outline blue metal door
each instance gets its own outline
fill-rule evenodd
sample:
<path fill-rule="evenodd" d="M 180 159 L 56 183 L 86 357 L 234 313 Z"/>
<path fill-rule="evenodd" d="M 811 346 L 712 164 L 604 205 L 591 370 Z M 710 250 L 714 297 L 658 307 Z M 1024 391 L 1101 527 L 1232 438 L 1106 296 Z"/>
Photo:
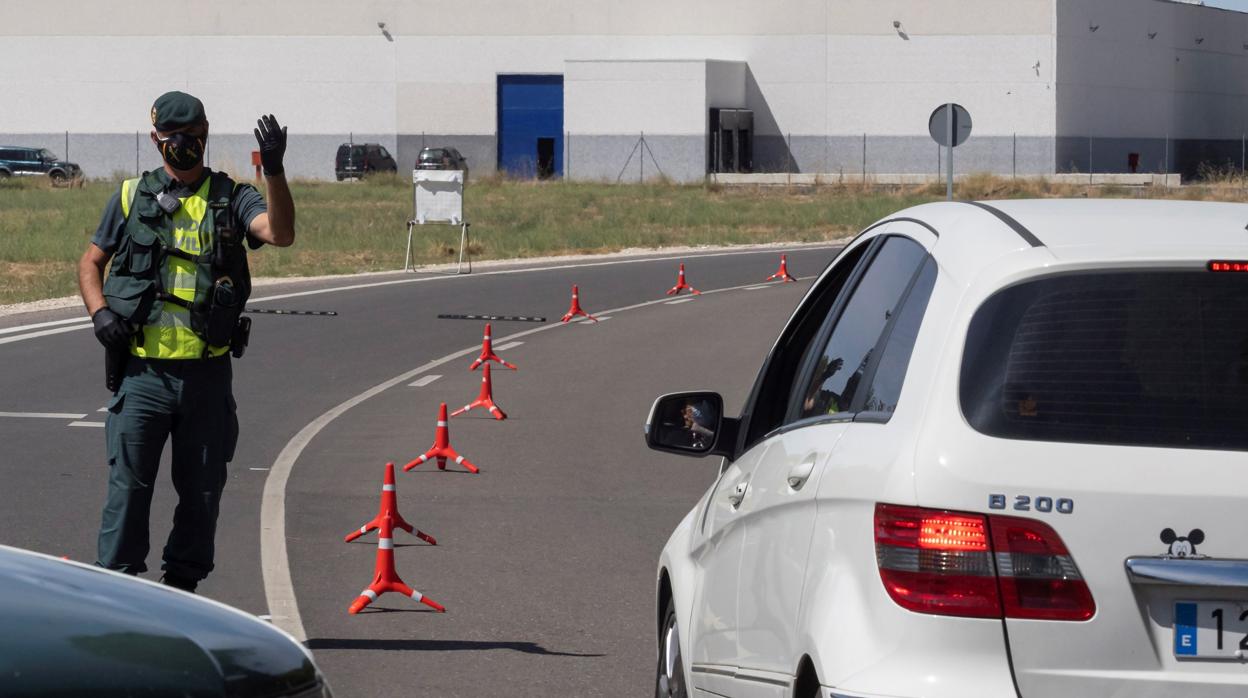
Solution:
<path fill-rule="evenodd" d="M 563 125 L 563 75 L 499 75 L 497 87 L 498 121 L 498 168 L 514 176 L 526 177 L 543 176 L 562 177 L 564 140 Z"/>

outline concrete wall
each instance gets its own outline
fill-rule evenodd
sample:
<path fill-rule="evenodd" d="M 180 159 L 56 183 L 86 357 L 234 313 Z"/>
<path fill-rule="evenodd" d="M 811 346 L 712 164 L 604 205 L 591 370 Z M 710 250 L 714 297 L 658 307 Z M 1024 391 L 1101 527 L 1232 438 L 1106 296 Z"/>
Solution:
<path fill-rule="evenodd" d="M 1140 153 L 1140 171 L 1175 171 L 1193 175 L 1200 161 L 1241 165 L 1241 136 L 1248 128 L 1248 14 L 1159 0 L 1057 0 L 1057 168 L 1062 171 L 1124 171 L 1129 153 Z"/>
<path fill-rule="evenodd" d="M 678 181 L 696 181 L 706 174 L 708 114 L 709 107 L 744 107 L 746 103 L 746 66 L 743 62 L 696 60 L 570 60 L 565 63 L 565 126 L 571 136 L 565 154 L 565 172 L 574 178 L 633 181 L 663 176 Z"/>
<path fill-rule="evenodd" d="M 392 150 L 404 170 L 414 162 L 420 144 L 456 146 L 467 156 L 474 174 L 493 171 L 496 161 L 496 80 L 499 73 L 562 73 L 575 61 L 702 62 L 704 87 L 696 100 L 676 90 L 647 95 L 650 109 L 612 115 L 612 130 L 568 123 L 571 176 L 615 176 L 643 129 L 659 162 L 691 175 L 706 154 L 686 125 L 697 121 L 704 137 L 707 106 L 725 99 L 755 111 L 755 169 L 860 173 L 865 132 L 868 172 L 934 172 L 937 154 L 925 128 L 931 109 L 951 99 L 970 109 L 975 125 L 971 140 L 957 151 L 956 170 L 1034 173 L 1077 167 L 1091 145 L 1095 162 L 1125 163 L 1125 152 L 1141 152 L 1141 163 L 1178 162 L 1231 149 L 1248 122 L 1248 15 L 1151 0 L 548 0 L 528 4 L 505 0 L 268 0 L 217 0 L 211 3 L 169 0 L 156 12 L 140 0 L 65 0 L 53 3 L 0 2 L 0 65 L 22 67 L 0 74 L 0 142 L 64 148 L 64 131 L 71 131 L 71 153 L 93 177 L 134 167 L 133 133 L 150 129 L 146 114 L 154 97 L 168 89 L 185 89 L 204 98 L 212 124 L 213 161 L 249 169 L 250 132 L 257 115 L 273 112 L 292 130 L 289 171 L 296 176 L 331 177 L 334 148 L 353 132 L 357 141 L 379 141 Z M 741 71 L 745 83 L 719 77 L 715 71 Z"/>

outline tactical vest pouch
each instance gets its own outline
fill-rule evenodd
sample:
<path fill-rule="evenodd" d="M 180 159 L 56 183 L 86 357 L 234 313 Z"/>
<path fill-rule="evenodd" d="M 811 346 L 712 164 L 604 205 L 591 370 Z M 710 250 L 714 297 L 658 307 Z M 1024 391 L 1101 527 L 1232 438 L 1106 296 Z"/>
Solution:
<path fill-rule="evenodd" d="M 141 229 L 123 237 L 102 290 L 109 308 L 136 325 L 146 324 L 155 299 L 153 289 L 156 285 L 155 275 L 151 273 L 158 254 L 159 242 L 155 233 L 149 230 Z"/>
<path fill-rule="evenodd" d="M 128 262 L 124 265 L 132 276 L 146 276 L 155 262 L 156 251 L 160 244 L 155 232 L 151 230 L 141 228 L 126 236 L 129 249 L 125 251 L 128 256 Z"/>
<path fill-rule="evenodd" d="M 250 277 L 242 236 L 231 224 L 229 201 L 232 195 L 232 183 L 225 179 L 223 183 L 231 187 L 221 196 L 215 182 L 210 207 L 214 230 L 214 247 L 212 252 L 211 267 L 212 276 L 215 280 L 208 296 L 202 336 L 210 346 L 224 346 L 232 344 L 237 335 L 242 313 L 251 290 Z"/>
<path fill-rule="evenodd" d="M 232 280 L 228 276 L 217 279 L 211 290 L 204 332 L 204 339 L 211 346 L 227 346 L 233 337 L 242 309 Z"/>

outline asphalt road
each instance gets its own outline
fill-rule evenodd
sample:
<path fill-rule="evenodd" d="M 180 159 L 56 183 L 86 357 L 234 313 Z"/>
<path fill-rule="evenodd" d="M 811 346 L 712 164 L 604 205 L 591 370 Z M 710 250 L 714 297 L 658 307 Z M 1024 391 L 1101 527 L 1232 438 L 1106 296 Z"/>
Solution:
<path fill-rule="evenodd" d="M 243 429 L 218 524 L 217 571 L 200 586 L 201 593 L 259 615 L 269 613 L 261 570 L 261 494 L 275 460 L 296 434 L 331 409 L 423 364 L 480 344 L 482 322 L 435 319 L 438 313 L 545 315 L 552 324 L 566 311 L 571 284 L 579 283 L 583 307 L 610 320 L 549 328 L 520 338 L 522 344 L 503 350 L 508 335 L 537 327 L 530 323 L 494 322 L 495 349 L 521 369 L 494 371 L 494 397 L 510 418 L 499 422 L 476 410 L 451 420 L 452 445 L 483 469 L 478 476 L 427 465 L 398 476 L 399 511 L 412 523 L 438 539 L 436 548 L 396 532 L 396 564 L 403 579 L 449 609 L 442 615 L 399 595 L 385 595 L 356 617 L 346 608 L 373 576 L 375 535 L 344 545 L 342 537 L 374 516 L 385 461 L 403 465 L 432 444 L 438 402 L 459 406 L 476 397 L 481 373 L 466 370 L 471 357 L 451 360 L 378 393 L 327 422 L 292 463 L 285 491 L 285 539 L 291 577 L 308 644 L 340 696 L 568 695 L 643 696 L 653 692 L 653 574 L 658 552 L 671 530 L 715 476 L 718 461 L 665 456 L 644 449 L 640 427 L 655 395 L 679 389 L 713 388 L 724 392 L 730 414 L 739 407 L 770 344 L 813 277 L 836 253 L 829 247 L 789 250 L 790 268 L 803 282 L 721 291 L 672 305 L 662 294 L 675 282 L 676 261 L 686 260 L 691 285 L 706 291 L 756 285 L 775 269 L 780 250 L 666 256 L 521 267 L 463 276 L 396 275 L 257 289 L 253 306 L 336 309 L 338 317 L 255 317 L 252 348 L 235 366 L 235 390 Z M 103 422 L 102 352 L 87 329 L 7 342 L 36 330 L 5 332 L 14 326 L 76 317 L 80 309 L 0 319 L 0 413 L 52 413 L 54 417 L 0 417 L 0 543 L 92 562 L 107 473 L 101 429 L 72 422 Z M 156 577 L 174 500 L 165 465 L 153 508 L 151 577 Z M 292 292 L 312 295 L 260 300 Z"/>

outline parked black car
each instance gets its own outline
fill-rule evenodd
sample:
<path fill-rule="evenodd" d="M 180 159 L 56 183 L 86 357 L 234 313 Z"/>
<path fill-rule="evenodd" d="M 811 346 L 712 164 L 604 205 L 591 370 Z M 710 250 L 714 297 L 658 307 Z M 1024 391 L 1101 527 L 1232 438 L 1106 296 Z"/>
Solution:
<path fill-rule="evenodd" d="M 0 178 L 15 176 L 46 175 L 55 182 L 59 183 L 82 176 L 82 171 L 78 164 L 59 159 L 53 152 L 47 149 L 16 146 L 0 146 Z"/>
<path fill-rule="evenodd" d="M 416 169 L 449 170 L 461 170 L 466 181 L 469 168 L 465 157 L 454 147 L 426 147 L 421 150 L 417 158 Z"/>
<path fill-rule="evenodd" d="M 397 172 L 396 162 L 384 146 L 376 143 L 368 143 L 358 144 L 346 143 L 339 146 L 337 152 L 335 160 L 335 169 L 337 181 L 341 181 L 348 178 L 360 178 L 376 172 Z"/>
<path fill-rule="evenodd" d="M 177 696 L 189 698 L 330 698 L 331 692 L 308 652 L 291 637 L 266 622 L 228 606 L 168 587 L 97 568 L 0 545 L 0 695 L 25 697 L 86 696 L 105 698 L 128 696 Z"/>

